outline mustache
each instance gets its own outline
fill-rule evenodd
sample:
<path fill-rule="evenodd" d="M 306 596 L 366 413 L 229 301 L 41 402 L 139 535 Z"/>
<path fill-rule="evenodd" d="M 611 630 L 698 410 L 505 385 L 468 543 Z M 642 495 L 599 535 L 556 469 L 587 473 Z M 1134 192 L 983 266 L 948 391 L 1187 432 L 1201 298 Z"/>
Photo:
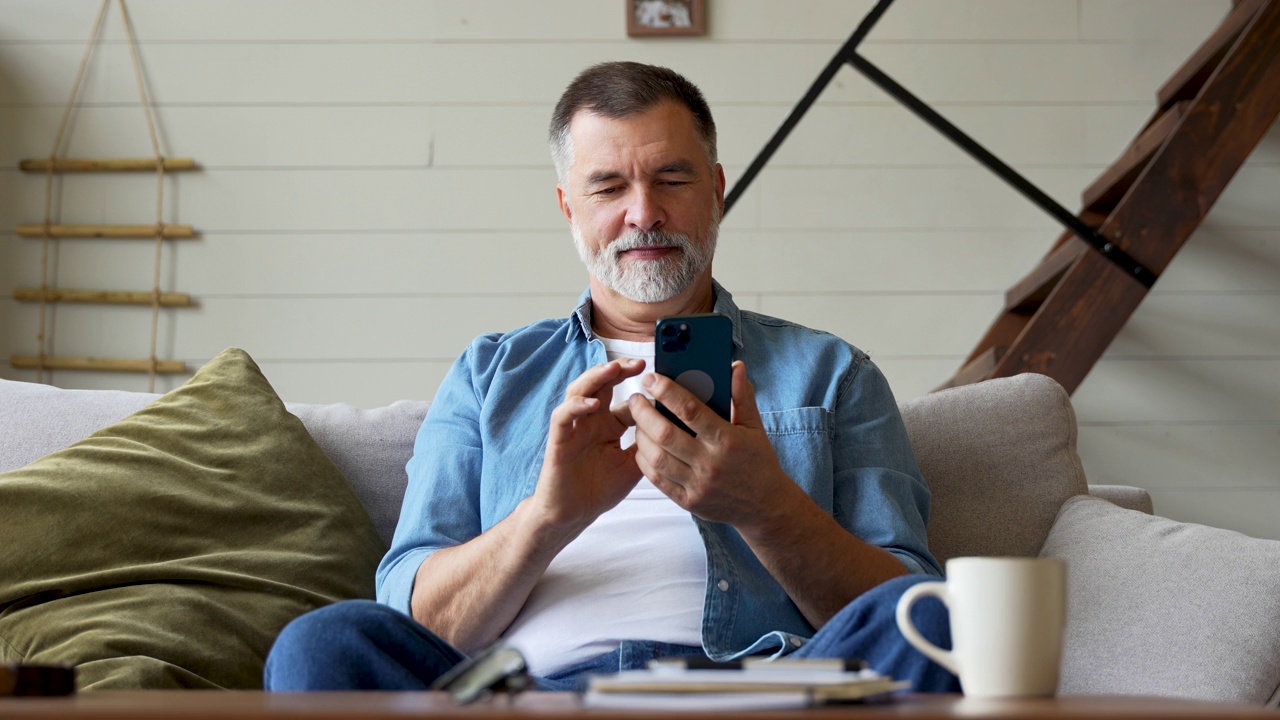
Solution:
<path fill-rule="evenodd" d="M 687 234 L 656 230 L 636 230 L 627 233 L 610 244 L 608 248 L 611 257 L 616 260 L 623 252 L 635 249 L 651 247 L 675 247 L 686 251 L 692 243 Z"/>

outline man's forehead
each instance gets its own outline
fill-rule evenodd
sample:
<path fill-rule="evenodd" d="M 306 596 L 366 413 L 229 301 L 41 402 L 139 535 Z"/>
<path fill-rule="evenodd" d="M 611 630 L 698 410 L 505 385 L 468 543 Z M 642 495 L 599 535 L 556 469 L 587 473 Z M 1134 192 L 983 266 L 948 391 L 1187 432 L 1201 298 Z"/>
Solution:
<path fill-rule="evenodd" d="M 592 135 L 617 135 L 624 134 L 642 136 L 653 139 L 660 139 L 664 137 L 679 138 L 688 137 L 697 141 L 693 115 L 686 107 L 674 101 L 662 101 L 640 111 L 623 116 L 615 116 L 603 114 L 590 107 L 585 107 L 578 110 L 570 121 L 569 128 L 571 136 Z"/>
<path fill-rule="evenodd" d="M 692 113 L 677 103 L 663 103 L 652 107 L 645 111 L 623 117 L 610 117 L 584 109 L 576 113 L 569 127 L 573 151 L 575 170 L 596 173 L 603 166 L 620 159 L 618 155 L 632 156 L 637 152 L 656 165 L 689 165 L 703 154 L 692 119 Z"/>

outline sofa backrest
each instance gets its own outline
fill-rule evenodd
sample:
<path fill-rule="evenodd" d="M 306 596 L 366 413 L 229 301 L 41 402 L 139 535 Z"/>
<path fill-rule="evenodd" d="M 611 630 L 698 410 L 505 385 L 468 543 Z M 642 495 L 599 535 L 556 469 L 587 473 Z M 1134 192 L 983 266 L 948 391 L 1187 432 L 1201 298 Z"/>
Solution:
<path fill-rule="evenodd" d="M 422 401 L 399 401 L 385 407 L 367 410 L 344 404 L 322 405 L 286 403 L 287 409 L 301 419 L 318 444 L 349 481 L 383 540 L 389 544 L 399 516 L 399 509 L 407 481 L 404 469 L 429 403 Z M 160 395 L 112 390 L 69 390 L 38 384 L 0 380 L 0 472 L 18 468 L 74 443 L 146 406 Z"/>
<path fill-rule="evenodd" d="M 901 404 L 901 410 L 922 473 L 932 492 L 932 506 L 928 529 L 930 549 L 940 562 L 963 555 L 1035 557 L 1043 544 L 1065 499 L 1089 492 L 1076 447 L 1078 427 L 1068 394 L 1052 379 L 1042 375 L 1024 374 L 941 391 Z"/>
<path fill-rule="evenodd" d="M 922 472 L 933 494 L 929 534 L 930 546 L 940 562 L 960 555 L 999 555 L 1034 556 L 1039 550 L 1063 501 L 1088 491 L 1076 451 L 1076 423 L 1067 394 L 1052 379 L 1037 375 L 1022 375 L 936 393 L 902 404 L 902 411 Z M 287 404 L 288 409 L 302 419 L 312 436 L 352 484 L 384 541 L 390 542 L 407 480 L 404 469 L 428 405 L 425 401 L 403 401 L 367 411 L 348 405 Z M 0 472 L 14 469 L 75 442 L 149 404 L 157 395 L 121 391 L 69 390 L 0 379 Z"/>

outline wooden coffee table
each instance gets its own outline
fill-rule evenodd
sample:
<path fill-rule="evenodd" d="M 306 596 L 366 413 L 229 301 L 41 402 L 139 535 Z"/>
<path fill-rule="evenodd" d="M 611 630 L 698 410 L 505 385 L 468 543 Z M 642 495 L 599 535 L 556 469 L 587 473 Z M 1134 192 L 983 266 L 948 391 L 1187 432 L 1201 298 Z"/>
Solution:
<path fill-rule="evenodd" d="M 181 691 L 101 691 L 60 698 L 0 698 L 0 718 L 7 720 L 65 718 L 81 720 L 111 720 L 165 718 L 200 720 L 311 718 L 338 720 L 347 718 L 396 719 L 411 717 L 507 720 L 520 715 L 550 720 L 557 718 L 617 718 L 628 720 L 645 717 L 645 712 L 583 709 L 575 695 L 566 693 L 526 693 L 512 701 L 502 697 L 460 708 L 438 693 L 371 692 L 272 694 L 257 692 Z M 891 718 L 976 720 L 981 718 L 1075 720 L 1106 718 L 1132 719 L 1261 718 L 1280 720 L 1280 711 L 1253 706 L 1139 697 L 1072 697 L 1030 700 L 981 701 L 950 695 L 895 695 L 877 702 L 781 712 L 684 713 L 672 712 L 650 714 L 668 720 L 712 716 L 768 719 L 795 718 L 848 718 L 852 720 Z"/>

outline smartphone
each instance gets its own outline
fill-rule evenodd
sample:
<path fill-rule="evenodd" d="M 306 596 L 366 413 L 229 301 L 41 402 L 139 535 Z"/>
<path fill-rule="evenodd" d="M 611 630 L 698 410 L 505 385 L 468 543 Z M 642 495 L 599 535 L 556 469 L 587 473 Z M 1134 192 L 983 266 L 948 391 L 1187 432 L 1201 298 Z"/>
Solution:
<path fill-rule="evenodd" d="M 666 317 L 658 320 L 655 331 L 655 371 L 673 380 L 697 397 L 725 420 L 729 420 L 731 403 L 732 324 L 728 317 L 720 314 L 710 313 Z M 691 435 L 697 435 L 669 410 L 659 402 L 656 407 L 664 416 Z"/>

